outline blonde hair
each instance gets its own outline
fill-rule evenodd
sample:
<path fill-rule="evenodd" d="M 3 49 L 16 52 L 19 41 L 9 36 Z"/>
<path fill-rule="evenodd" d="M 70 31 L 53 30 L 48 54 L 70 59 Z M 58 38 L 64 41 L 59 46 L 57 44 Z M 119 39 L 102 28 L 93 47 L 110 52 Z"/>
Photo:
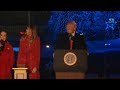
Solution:
<path fill-rule="evenodd" d="M 66 25 L 70 24 L 74 24 L 76 27 L 76 23 L 73 19 L 72 21 L 68 21 L 66 24 Z"/>
<path fill-rule="evenodd" d="M 37 26 L 33 25 L 31 25 L 26 28 L 30 28 L 32 32 L 32 40 L 36 39 L 38 37 Z"/>

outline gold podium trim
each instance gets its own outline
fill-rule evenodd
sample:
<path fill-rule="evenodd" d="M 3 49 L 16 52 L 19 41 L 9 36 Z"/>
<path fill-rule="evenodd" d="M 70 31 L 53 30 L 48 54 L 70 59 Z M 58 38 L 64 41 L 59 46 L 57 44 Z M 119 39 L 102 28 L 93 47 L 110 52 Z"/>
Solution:
<path fill-rule="evenodd" d="M 23 70 L 27 70 L 29 68 L 11 68 L 14 70 L 21 70 L 19 69 Z"/>
<path fill-rule="evenodd" d="M 29 68 L 12 68 L 14 71 L 14 79 L 27 79 L 27 69 Z"/>

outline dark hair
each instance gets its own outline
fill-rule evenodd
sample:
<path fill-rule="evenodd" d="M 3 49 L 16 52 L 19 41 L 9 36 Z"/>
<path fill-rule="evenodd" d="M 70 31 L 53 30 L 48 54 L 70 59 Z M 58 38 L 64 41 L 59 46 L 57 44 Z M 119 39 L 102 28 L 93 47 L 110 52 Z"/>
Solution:
<path fill-rule="evenodd" d="M 5 44 L 6 43 L 2 40 L 0 40 L 0 44 L 3 46 L 0 47 L 0 51 L 3 51 Z"/>
<path fill-rule="evenodd" d="M 7 41 L 7 37 L 6 36 L 6 41 L 0 40 L 0 44 L 3 46 L 0 47 L 0 51 L 3 51 L 4 50 L 5 42 Z M 2 32 L 5 32 L 7 36 L 7 32 L 3 30 L 4 31 L 0 31 L 0 35 Z"/>

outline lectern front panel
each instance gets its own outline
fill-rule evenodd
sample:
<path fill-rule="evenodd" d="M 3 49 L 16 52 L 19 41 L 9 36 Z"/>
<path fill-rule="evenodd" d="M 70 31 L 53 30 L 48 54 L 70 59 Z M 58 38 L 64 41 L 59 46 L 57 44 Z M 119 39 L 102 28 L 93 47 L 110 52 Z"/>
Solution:
<path fill-rule="evenodd" d="M 86 72 L 87 68 L 87 52 L 83 50 L 55 50 L 54 53 L 54 68 L 55 72 Z M 71 56 L 67 56 L 67 52 L 69 54 L 71 54 Z M 66 57 L 66 61 L 65 59 Z"/>

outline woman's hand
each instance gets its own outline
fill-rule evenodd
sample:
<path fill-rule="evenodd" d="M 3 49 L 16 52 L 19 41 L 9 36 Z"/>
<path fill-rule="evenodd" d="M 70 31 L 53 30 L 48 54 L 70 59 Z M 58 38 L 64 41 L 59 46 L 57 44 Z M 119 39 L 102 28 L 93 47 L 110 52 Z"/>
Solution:
<path fill-rule="evenodd" d="M 37 69 L 35 66 L 32 71 L 32 73 L 36 73 Z"/>

